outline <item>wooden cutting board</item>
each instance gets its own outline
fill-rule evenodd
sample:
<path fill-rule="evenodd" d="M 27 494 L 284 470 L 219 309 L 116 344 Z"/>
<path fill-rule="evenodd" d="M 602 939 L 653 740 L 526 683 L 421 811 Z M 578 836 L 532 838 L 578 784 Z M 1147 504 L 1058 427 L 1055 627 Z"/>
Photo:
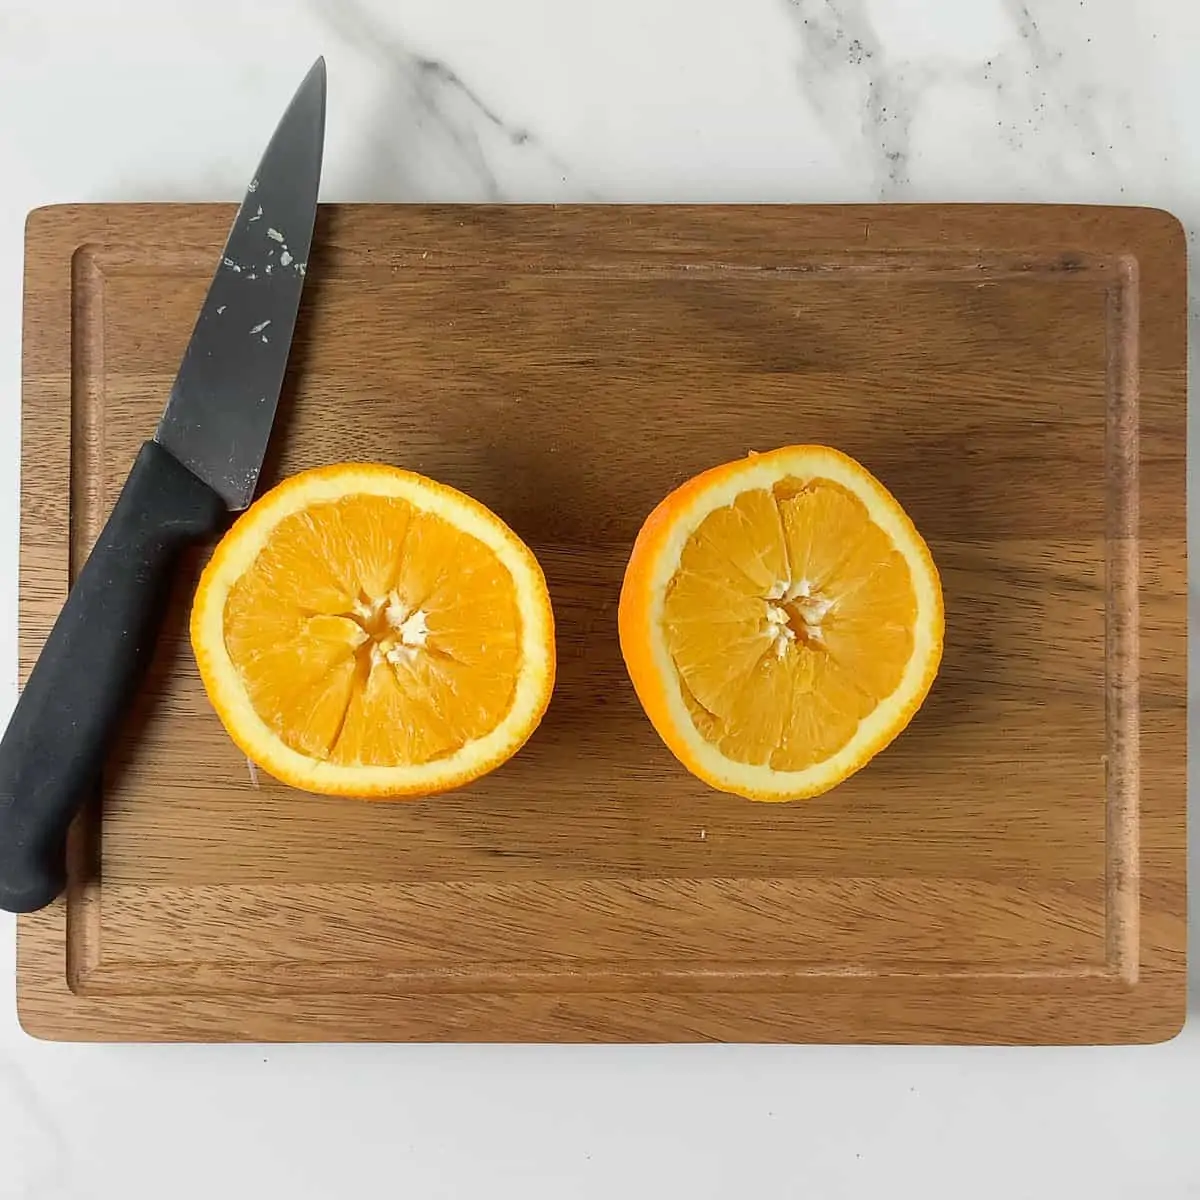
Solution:
<path fill-rule="evenodd" d="M 1146 1041 L 1178 1031 L 1185 1007 L 1185 244 L 1179 224 L 1162 211 L 1065 207 L 503 207 L 333 206 L 321 210 L 305 301 L 264 483 L 312 465 L 353 458 L 401 463 L 474 493 L 532 543 L 547 571 L 559 625 L 560 678 L 546 721 L 523 753 L 489 779 L 444 798 L 391 805 L 311 797 L 253 775 L 207 706 L 185 638 L 185 612 L 202 555 L 185 564 L 152 673 L 73 845 L 67 898 L 19 923 L 18 1010 L 31 1033 L 66 1039 L 777 1040 L 965 1042 Z M 800 441 L 830 442 L 860 459 L 894 491 L 928 539 L 944 576 L 948 635 L 941 677 L 911 728 L 864 771 L 823 798 L 760 806 L 707 790 L 676 765 L 641 714 L 619 658 L 614 615 L 623 565 L 644 514 L 684 477 L 749 451 Z M 140 442 L 152 432 L 233 214 L 227 206 L 111 205 L 38 210 L 27 227 L 20 658 L 27 673 L 78 564 L 100 528 Z"/>

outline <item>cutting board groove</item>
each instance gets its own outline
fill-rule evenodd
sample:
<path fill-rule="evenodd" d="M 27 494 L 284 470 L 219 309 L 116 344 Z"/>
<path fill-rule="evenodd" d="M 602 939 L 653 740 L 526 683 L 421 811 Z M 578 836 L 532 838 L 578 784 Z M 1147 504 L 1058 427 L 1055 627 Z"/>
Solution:
<path fill-rule="evenodd" d="M 1159 1040 L 1180 1028 L 1185 998 L 1185 251 L 1179 223 L 1158 210 L 1042 206 L 696 207 L 379 206 L 324 206 L 265 483 L 314 464 L 353 458 L 398 462 L 464 488 L 497 510 L 533 545 L 548 573 L 559 636 L 559 683 L 542 729 L 507 767 L 458 794 L 386 806 L 306 796 L 249 771 L 206 704 L 186 642 L 186 607 L 207 548 L 183 563 L 161 645 L 90 809 L 72 831 L 68 895 L 18 924 L 18 1003 L 23 1024 L 41 1037 L 130 1040 L 745 1040 L 1066 1042 Z M 862 459 L 894 491 L 930 542 L 948 602 L 945 663 L 928 701 L 903 737 L 845 786 L 808 803 L 762 806 L 710 792 L 675 765 L 641 715 L 619 660 L 614 611 L 625 559 L 643 516 L 683 477 L 749 451 L 797 441 L 827 441 Z M 152 431 L 233 213 L 228 206 L 102 205 L 39 209 L 26 230 L 20 660 L 25 675 L 143 440 Z"/>

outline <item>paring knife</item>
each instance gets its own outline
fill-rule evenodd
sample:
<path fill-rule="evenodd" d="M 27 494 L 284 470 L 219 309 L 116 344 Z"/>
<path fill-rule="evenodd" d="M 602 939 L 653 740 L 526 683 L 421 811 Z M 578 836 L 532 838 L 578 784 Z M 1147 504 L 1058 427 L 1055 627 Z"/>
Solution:
<path fill-rule="evenodd" d="M 51 903 L 66 886 L 65 845 L 68 826 L 99 779 L 114 734 L 152 654 L 178 553 L 186 546 L 220 532 L 229 513 L 247 508 L 254 495 L 287 364 L 314 226 L 324 141 L 326 76 L 324 60 L 319 58 L 303 81 L 273 135 L 234 222 L 154 438 L 142 445 L 105 527 L 79 573 L 23 691 L 0 744 L 0 909 L 28 913 Z"/>

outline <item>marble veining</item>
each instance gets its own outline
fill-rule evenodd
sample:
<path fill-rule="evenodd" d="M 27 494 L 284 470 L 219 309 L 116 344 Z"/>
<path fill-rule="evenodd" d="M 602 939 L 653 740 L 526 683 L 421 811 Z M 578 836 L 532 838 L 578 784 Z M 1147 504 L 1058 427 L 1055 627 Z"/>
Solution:
<path fill-rule="evenodd" d="M 795 137 L 821 139 L 849 177 L 851 197 L 882 200 L 974 198 L 990 186 L 992 198 L 1039 198 L 1056 191 L 1101 187 L 1115 201 L 1126 195 L 1129 162 L 1145 155 L 1134 139 L 1135 116 L 1127 89 L 1099 71 L 1088 38 L 1080 39 L 1056 0 L 973 0 L 985 30 L 970 37 L 895 37 L 895 12 L 911 6 L 881 6 L 868 0 L 771 0 L 789 33 L 772 52 L 788 57 L 800 113 Z M 347 185 L 350 193 L 378 199 L 513 200 L 532 192 L 538 199 L 627 200 L 625 179 L 595 180 L 579 160 L 589 148 L 554 145 L 531 121 L 513 120 L 505 95 L 485 95 L 455 59 L 454 46 L 437 56 L 417 50 L 405 14 L 369 0 L 302 0 L 316 25 L 373 81 L 370 110 L 354 133 L 361 147 Z M 783 110 L 762 115 L 765 123 L 788 119 Z M 928 6 L 944 13 L 955 11 L 934 0 Z"/>
<path fill-rule="evenodd" d="M 978 115 L 979 134 L 1008 157 L 1021 157 L 1036 170 L 1045 188 L 1114 173 L 1113 142 L 1127 140 L 1130 123 L 1121 121 L 1119 98 L 1074 68 L 1077 47 L 1055 47 L 1024 0 L 999 0 L 996 8 L 1008 35 L 993 49 L 954 59 L 936 50 L 914 55 L 895 55 L 877 31 L 867 0 L 783 0 L 797 35 L 800 51 L 796 70 L 798 85 L 827 135 L 851 158 L 865 159 L 874 199 L 903 200 L 914 182 L 914 124 L 935 124 L 945 115 L 938 106 L 961 101 L 963 93 Z"/>
<path fill-rule="evenodd" d="M 917 91 L 910 73 L 900 64 L 889 61 L 888 53 L 876 32 L 862 0 L 786 0 L 802 50 L 796 70 L 799 87 L 827 133 L 849 155 L 866 157 L 876 195 L 881 199 L 894 197 L 908 185 L 913 107 Z"/>
<path fill-rule="evenodd" d="M 526 128 L 508 121 L 486 101 L 445 61 L 414 52 L 395 23 L 384 21 L 365 0 L 306 0 L 327 29 L 359 57 L 380 72 L 383 83 L 378 96 L 377 111 L 367 132 L 367 151 L 354 184 L 372 198 L 505 200 L 505 195 L 489 157 L 489 148 L 497 139 L 511 149 L 524 150 L 567 179 L 569 173 L 565 163 Z M 440 186 L 462 194 L 442 195 L 431 183 L 440 177 Z"/>

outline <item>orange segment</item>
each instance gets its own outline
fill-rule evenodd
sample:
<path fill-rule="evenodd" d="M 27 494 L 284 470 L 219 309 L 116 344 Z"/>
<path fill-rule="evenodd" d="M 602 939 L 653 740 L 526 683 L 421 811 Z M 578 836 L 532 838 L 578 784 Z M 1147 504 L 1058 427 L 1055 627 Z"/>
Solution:
<path fill-rule="evenodd" d="M 531 552 L 499 518 L 470 498 L 418 475 L 392 468 L 350 464 L 304 472 L 262 497 L 228 532 L 201 578 L 192 615 L 192 640 L 207 692 L 229 733 L 250 757 L 283 780 L 314 791 L 384 796 L 443 790 L 489 771 L 516 751 L 537 725 L 548 701 L 554 673 L 553 623 L 544 578 Z"/>
<path fill-rule="evenodd" d="M 718 467 L 685 484 L 661 503 L 640 532 L 625 575 L 619 617 L 622 651 L 639 698 L 663 740 L 690 770 L 716 787 L 758 799 L 793 799 L 825 791 L 861 767 L 906 725 L 929 689 L 940 661 L 944 617 L 939 579 L 927 547 L 895 500 L 859 463 L 826 447 L 792 447 Z"/>

